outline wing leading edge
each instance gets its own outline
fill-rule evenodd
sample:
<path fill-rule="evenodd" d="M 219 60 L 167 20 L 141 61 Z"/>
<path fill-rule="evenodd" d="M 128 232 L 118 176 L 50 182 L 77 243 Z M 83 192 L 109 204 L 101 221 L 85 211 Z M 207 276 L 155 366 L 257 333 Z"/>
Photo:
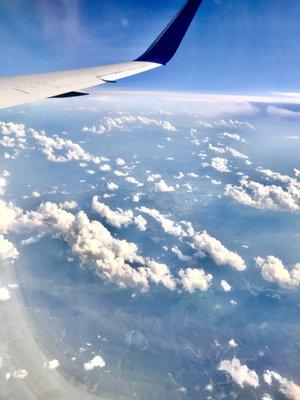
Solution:
<path fill-rule="evenodd" d="M 0 109 L 40 100 L 47 98 L 70 97 L 70 94 L 80 95 L 79 91 L 86 88 L 103 84 L 109 82 L 114 82 L 120 79 L 148 71 L 165 65 L 172 59 L 181 43 L 198 9 L 203 0 L 188 0 L 165 29 L 143 55 L 133 61 L 103 66 L 48 73 L 10 77 L 0 77 Z"/>

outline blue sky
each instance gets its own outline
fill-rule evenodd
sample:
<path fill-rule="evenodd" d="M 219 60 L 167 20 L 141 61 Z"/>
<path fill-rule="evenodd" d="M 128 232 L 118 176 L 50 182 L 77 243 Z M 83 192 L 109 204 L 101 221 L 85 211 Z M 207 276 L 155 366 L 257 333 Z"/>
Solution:
<path fill-rule="evenodd" d="M 300 91 L 300 4 L 298 0 L 205 0 L 177 56 L 166 69 L 155 71 L 120 82 L 117 87 L 172 90 L 205 91 L 223 93 L 259 93 L 269 91 Z M 137 0 L 105 0 L 96 2 L 91 0 L 17 0 L 13 2 L 5 0 L 0 3 L 0 30 L 1 52 L 0 75 L 30 73 L 87 66 L 130 60 L 141 54 L 168 22 L 182 4 L 183 0 L 153 1 Z"/>

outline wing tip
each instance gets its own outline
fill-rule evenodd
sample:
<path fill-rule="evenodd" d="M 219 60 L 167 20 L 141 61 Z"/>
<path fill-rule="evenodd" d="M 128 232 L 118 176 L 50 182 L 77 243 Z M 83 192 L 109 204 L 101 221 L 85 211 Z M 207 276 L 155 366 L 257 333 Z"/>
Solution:
<path fill-rule="evenodd" d="M 203 0 L 187 0 L 185 4 L 149 48 L 139 57 L 134 61 L 142 61 L 158 63 L 158 64 L 165 65 L 171 60 L 176 53 L 184 37 L 196 14 Z"/>

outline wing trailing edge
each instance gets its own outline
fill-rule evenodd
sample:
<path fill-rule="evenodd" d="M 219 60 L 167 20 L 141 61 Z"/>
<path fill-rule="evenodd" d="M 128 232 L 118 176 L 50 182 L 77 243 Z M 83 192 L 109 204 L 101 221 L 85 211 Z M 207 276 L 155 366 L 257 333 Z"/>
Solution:
<path fill-rule="evenodd" d="M 166 65 L 175 54 L 183 39 L 197 11 L 203 0 L 188 0 L 185 4 L 151 46 L 140 57 L 133 61 L 115 64 L 105 65 L 89 68 L 85 68 L 32 75 L 5 77 L 0 77 L 0 109 L 32 102 L 49 98 L 66 98 L 87 95 L 81 91 L 87 88 L 107 83 L 113 83 L 120 79 L 138 74 Z"/>

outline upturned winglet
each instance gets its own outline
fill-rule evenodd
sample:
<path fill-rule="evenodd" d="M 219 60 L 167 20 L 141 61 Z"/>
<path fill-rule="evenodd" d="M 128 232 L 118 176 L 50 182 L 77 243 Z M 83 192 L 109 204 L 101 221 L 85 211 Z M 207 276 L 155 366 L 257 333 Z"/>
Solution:
<path fill-rule="evenodd" d="M 181 43 L 203 0 L 188 0 L 186 3 L 164 30 L 147 50 L 138 58 L 134 61 L 154 62 L 155 63 L 165 65 L 171 60 L 177 51 Z"/>

